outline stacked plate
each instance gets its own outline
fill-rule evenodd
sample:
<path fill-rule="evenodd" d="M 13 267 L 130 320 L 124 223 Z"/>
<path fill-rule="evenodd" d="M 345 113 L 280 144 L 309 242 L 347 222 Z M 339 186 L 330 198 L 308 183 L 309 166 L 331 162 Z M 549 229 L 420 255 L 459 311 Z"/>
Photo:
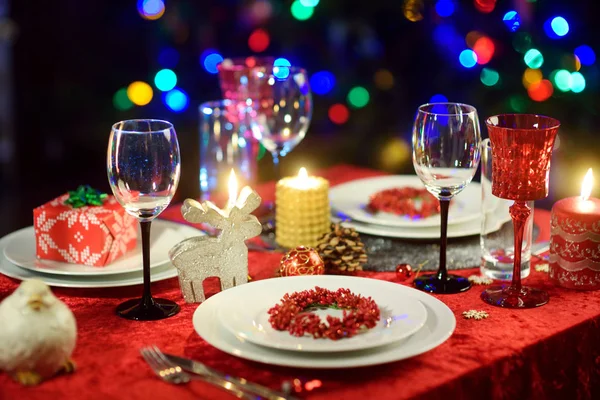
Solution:
<path fill-rule="evenodd" d="M 34 227 L 28 227 L 12 233 L 0 239 L 0 273 L 19 280 L 37 278 L 54 287 L 91 288 L 130 286 L 143 283 L 141 244 L 138 239 L 138 246 L 133 250 L 109 265 L 102 267 L 87 266 L 40 259 L 36 258 L 36 248 Z M 203 235 L 201 231 L 189 226 L 156 219 L 152 224 L 150 253 L 151 265 L 151 281 L 160 281 L 177 276 L 177 271 L 171 264 L 168 254 L 169 250 L 178 243 L 187 238 Z"/>
<path fill-rule="evenodd" d="M 456 321 L 452 312 L 444 303 L 425 293 L 412 288 L 390 282 L 364 278 L 344 276 L 302 276 L 261 280 L 229 289 L 212 296 L 198 307 L 193 318 L 194 327 L 198 334 L 210 344 L 227 353 L 243 358 L 268 364 L 307 368 L 347 368 L 380 364 L 401 360 L 426 352 L 441 344 L 450 337 L 455 328 Z M 310 336 L 296 337 L 285 331 L 278 331 L 270 326 L 268 312 L 285 294 L 314 288 L 316 286 L 332 290 L 347 288 L 355 294 L 371 297 L 381 310 L 381 317 L 377 326 L 353 337 L 337 340 L 315 339 Z M 341 310 L 317 310 L 323 320 L 327 314 L 341 316 Z"/>
<path fill-rule="evenodd" d="M 418 176 L 406 175 L 397 175 L 355 180 L 330 188 L 330 199 L 333 216 L 336 221 L 346 221 L 345 225 L 355 228 L 359 232 L 378 236 L 415 239 L 435 239 L 440 237 L 440 216 L 436 215 L 426 218 L 414 219 L 385 212 L 373 213 L 366 209 L 370 196 L 382 190 L 403 187 L 425 188 Z M 448 219 L 448 237 L 460 237 L 480 234 L 481 228 L 481 185 L 476 182 L 472 182 L 451 200 Z M 497 225 L 494 230 L 498 230 L 508 220 L 506 210 L 498 210 L 499 216 Z"/>

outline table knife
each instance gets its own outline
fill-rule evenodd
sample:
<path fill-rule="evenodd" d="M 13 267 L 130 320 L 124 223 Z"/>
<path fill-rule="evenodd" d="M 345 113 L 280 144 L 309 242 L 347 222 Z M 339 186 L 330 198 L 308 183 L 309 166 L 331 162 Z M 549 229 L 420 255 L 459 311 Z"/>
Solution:
<path fill-rule="evenodd" d="M 222 373 L 207 366 L 200 362 L 165 353 L 165 356 L 172 362 L 178 365 L 183 369 L 194 374 L 202 376 L 215 376 L 229 381 L 239 386 L 243 390 L 256 394 L 270 400 L 297 400 L 296 398 L 281 392 L 276 391 L 264 386 L 250 382 L 243 378 L 235 377 Z"/>

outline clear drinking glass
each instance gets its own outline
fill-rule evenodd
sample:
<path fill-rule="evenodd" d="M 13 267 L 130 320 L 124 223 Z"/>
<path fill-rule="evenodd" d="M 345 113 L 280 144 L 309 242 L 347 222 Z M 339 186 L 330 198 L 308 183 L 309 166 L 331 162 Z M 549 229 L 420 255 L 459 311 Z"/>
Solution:
<path fill-rule="evenodd" d="M 481 159 L 482 217 L 482 226 L 480 240 L 482 255 L 480 269 L 482 274 L 496 280 L 512 280 L 514 256 L 514 230 L 509 211 L 513 201 L 497 197 L 492 192 L 493 175 L 492 170 L 492 149 L 490 139 L 484 139 L 482 143 Z M 521 278 L 529 277 L 533 228 L 533 217 L 534 201 L 530 201 L 526 203 L 532 211 L 525 225 L 521 255 Z"/>
<path fill-rule="evenodd" d="M 234 169 L 240 187 L 254 184 L 257 174 L 257 168 L 258 142 L 253 139 L 250 127 L 250 112 L 252 108 L 245 103 L 228 100 L 220 100 L 201 104 L 199 108 L 200 120 L 200 171 L 199 178 L 202 201 L 209 200 L 223 208 L 227 199 L 227 184 L 230 171 Z"/>
<path fill-rule="evenodd" d="M 280 179 L 279 166 L 279 158 L 284 156 L 292 150 L 305 136 L 312 118 L 312 96 L 310 91 L 308 74 L 304 69 L 296 67 L 259 67 L 251 69 L 249 81 L 260 82 L 263 96 L 255 107 L 255 114 L 253 127 L 254 135 L 272 155 L 276 171 L 276 177 Z"/>
<path fill-rule="evenodd" d="M 151 223 L 169 204 L 176 190 L 180 176 L 180 158 L 179 147 L 175 130 L 172 124 L 166 121 L 147 119 L 122 121 L 113 125 L 110 136 L 107 155 L 107 169 L 109 182 L 115 198 L 129 213 L 140 221 L 142 240 L 144 294 L 141 298 L 128 300 L 117 307 L 116 312 L 120 317 L 136 320 L 157 320 L 176 315 L 180 307 L 171 300 L 152 298 L 150 284 L 150 233 Z"/>
<path fill-rule="evenodd" d="M 481 137 L 477 110 L 469 105 L 457 103 L 431 103 L 420 106 L 416 115 L 413 130 L 413 164 L 416 172 L 429 192 L 438 198 L 440 202 L 441 227 L 440 258 L 438 271 L 434 274 L 419 276 L 414 283 L 418 289 L 435 293 L 457 293 L 470 289 L 470 284 L 467 278 L 448 274 L 446 262 L 447 228 L 449 203 L 452 197 L 461 192 L 472 179 L 477 169 L 480 159 L 480 149 Z"/>

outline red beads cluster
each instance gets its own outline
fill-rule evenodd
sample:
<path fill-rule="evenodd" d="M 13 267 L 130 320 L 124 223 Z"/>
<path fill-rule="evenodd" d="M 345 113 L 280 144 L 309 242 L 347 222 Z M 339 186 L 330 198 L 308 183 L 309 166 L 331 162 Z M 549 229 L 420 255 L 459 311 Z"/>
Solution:
<path fill-rule="evenodd" d="M 292 335 L 300 337 L 308 334 L 316 338 L 328 338 L 332 340 L 337 340 L 354 336 L 362 330 L 375 327 L 380 318 L 380 311 L 375 301 L 368 297 L 353 294 L 349 289 L 341 288 L 335 291 L 317 287 L 312 289 L 285 295 L 280 302 L 269 310 L 269 322 L 274 329 L 282 331 L 287 329 Z M 343 318 L 327 316 L 326 323 L 316 314 L 307 310 L 315 307 L 326 307 L 343 309 Z"/>
<path fill-rule="evenodd" d="M 421 189 L 410 187 L 402 187 L 383 190 L 378 192 L 371 196 L 367 208 L 372 212 L 386 212 L 398 215 L 405 215 L 411 218 L 424 218 L 440 213 L 439 201 L 430 193 L 425 189 Z M 421 201 L 419 207 L 417 207 L 417 201 Z"/>

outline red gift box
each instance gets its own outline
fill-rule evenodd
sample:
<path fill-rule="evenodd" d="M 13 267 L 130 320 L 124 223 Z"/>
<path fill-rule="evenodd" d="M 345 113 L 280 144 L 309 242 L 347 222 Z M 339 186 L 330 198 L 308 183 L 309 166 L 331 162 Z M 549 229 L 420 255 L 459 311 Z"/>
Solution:
<path fill-rule="evenodd" d="M 137 239 L 137 222 L 135 218 L 126 213 L 125 209 L 117 202 L 113 196 L 108 196 L 101 206 L 86 206 L 74 208 L 64 202 L 69 198 L 69 194 L 65 194 L 41 206 L 34 209 L 34 226 L 36 241 L 36 254 L 38 258 L 92 266 L 106 266 L 127 252 L 135 248 Z"/>
<path fill-rule="evenodd" d="M 558 285 L 572 289 L 585 290 L 595 290 L 600 289 L 600 200 L 593 198 L 582 200 L 578 197 L 572 197 L 558 201 L 552 208 L 549 274 L 550 279 Z"/>

